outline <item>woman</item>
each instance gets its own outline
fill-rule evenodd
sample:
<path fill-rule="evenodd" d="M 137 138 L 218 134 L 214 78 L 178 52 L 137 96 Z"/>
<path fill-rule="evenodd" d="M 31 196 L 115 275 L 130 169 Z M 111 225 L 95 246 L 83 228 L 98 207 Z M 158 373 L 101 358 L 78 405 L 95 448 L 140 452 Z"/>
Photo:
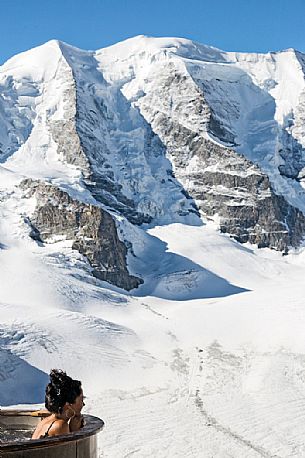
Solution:
<path fill-rule="evenodd" d="M 50 373 L 50 383 L 46 386 L 45 405 L 46 409 L 52 414 L 42 420 L 37 426 L 32 436 L 32 439 L 37 439 L 66 434 L 79 430 L 83 426 L 84 420 L 81 411 L 84 405 L 83 401 L 84 397 L 80 381 L 74 380 L 61 370 L 53 369 Z"/>

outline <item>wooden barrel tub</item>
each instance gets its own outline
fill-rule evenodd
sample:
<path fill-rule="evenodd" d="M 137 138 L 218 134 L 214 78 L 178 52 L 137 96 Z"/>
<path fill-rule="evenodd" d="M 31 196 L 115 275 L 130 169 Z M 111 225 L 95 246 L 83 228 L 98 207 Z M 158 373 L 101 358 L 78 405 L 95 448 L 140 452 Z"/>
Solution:
<path fill-rule="evenodd" d="M 33 440 L 29 439 L 39 421 L 50 413 L 43 411 L 13 410 L 4 410 L 0 409 L 0 457 L 13 458 L 97 458 L 97 433 L 102 430 L 104 423 L 101 419 L 90 415 L 84 415 L 85 421 L 85 426 L 80 430 L 67 435 L 63 435 Z M 7 433 L 7 440 L 5 436 Z"/>

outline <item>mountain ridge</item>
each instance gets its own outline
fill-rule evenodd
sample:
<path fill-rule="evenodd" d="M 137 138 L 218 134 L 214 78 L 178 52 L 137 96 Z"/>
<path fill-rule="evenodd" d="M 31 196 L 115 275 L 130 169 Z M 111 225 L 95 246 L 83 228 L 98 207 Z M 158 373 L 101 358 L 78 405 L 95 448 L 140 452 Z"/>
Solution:
<path fill-rule="evenodd" d="M 7 64 L 12 60 L 25 55 L 39 48 L 43 48 L 50 45 L 55 45 L 61 48 L 61 46 L 87 53 L 91 54 L 95 54 L 108 49 L 114 49 L 121 46 L 128 46 L 128 44 L 139 42 L 139 45 L 147 44 L 150 41 L 154 43 L 156 49 L 174 48 L 174 44 L 182 44 L 200 48 L 230 55 L 235 55 L 262 56 L 273 55 L 291 52 L 305 56 L 305 53 L 295 48 L 290 47 L 275 51 L 260 52 L 250 51 L 251 52 L 243 51 L 236 51 L 224 50 L 211 45 L 204 44 L 198 41 L 182 37 L 158 37 L 140 34 L 135 36 L 131 37 L 95 50 L 87 50 L 71 44 L 56 38 L 51 39 L 32 48 L 19 52 L 5 60 L 0 66 L 0 68 Z M 159 40 L 160 46 L 159 48 L 156 45 Z M 163 48 L 161 45 L 163 42 Z"/>

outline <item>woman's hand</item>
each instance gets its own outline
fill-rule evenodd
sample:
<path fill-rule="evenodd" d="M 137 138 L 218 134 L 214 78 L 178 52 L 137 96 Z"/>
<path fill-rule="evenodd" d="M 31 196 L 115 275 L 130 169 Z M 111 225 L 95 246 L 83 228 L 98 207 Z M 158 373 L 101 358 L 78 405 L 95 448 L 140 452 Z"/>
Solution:
<path fill-rule="evenodd" d="M 69 427 L 71 432 L 80 430 L 84 425 L 84 417 L 80 413 L 73 416 L 69 422 Z"/>

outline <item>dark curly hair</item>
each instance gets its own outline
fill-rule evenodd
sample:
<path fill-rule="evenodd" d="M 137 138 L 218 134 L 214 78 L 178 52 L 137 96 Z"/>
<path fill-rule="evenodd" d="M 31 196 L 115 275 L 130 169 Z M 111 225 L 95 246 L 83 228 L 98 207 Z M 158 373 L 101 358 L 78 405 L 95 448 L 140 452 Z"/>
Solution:
<path fill-rule="evenodd" d="M 70 403 L 74 403 L 76 399 L 81 393 L 82 389 L 80 381 L 73 379 L 67 375 L 64 371 L 56 369 L 52 369 L 50 373 L 50 383 L 47 385 L 45 395 L 45 406 L 48 411 L 54 413 L 61 413 L 64 406 L 66 402 Z"/>

